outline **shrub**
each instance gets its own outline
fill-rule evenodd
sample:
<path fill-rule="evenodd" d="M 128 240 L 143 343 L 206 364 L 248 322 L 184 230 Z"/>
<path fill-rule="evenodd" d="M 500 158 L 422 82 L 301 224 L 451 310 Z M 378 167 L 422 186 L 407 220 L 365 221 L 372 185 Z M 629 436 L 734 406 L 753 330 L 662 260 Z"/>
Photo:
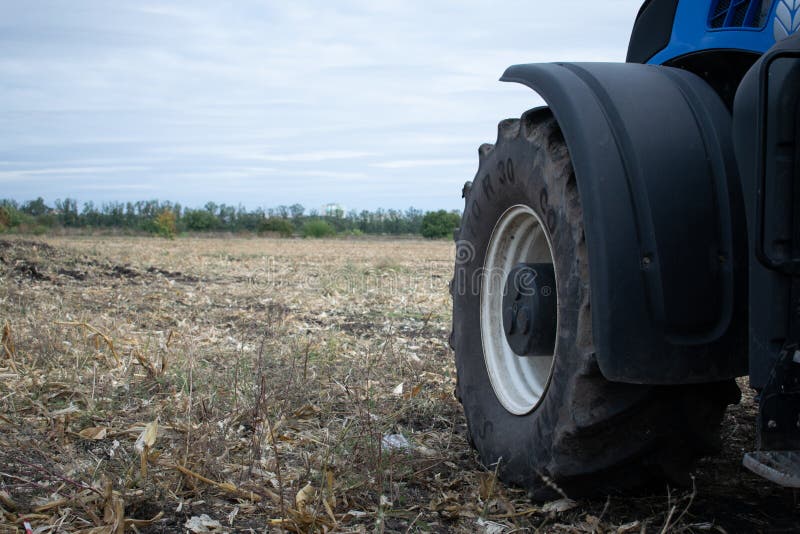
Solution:
<path fill-rule="evenodd" d="M 4 231 L 11 227 L 11 215 L 8 209 L 4 206 L 0 206 L 0 232 Z"/>
<path fill-rule="evenodd" d="M 57 218 L 54 214 L 50 213 L 46 213 L 35 216 L 35 225 L 43 227 L 46 229 L 55 226 L 58 222 Z"/>
<path fill-rule="evenodd" d="M 453 232 L 458 226 L 460 222 L 460 216 L 456 213 L 443 210 L 426 213 L 422 220 L 421 227 L 421 235 L 427 238 L 435 238 L 452 237 Z"/>
<path fill-rule="evenodd" d="M 262 234 L 266 233 L 271 234 L 277 234 L 283 237 L 291 237 L 294 232 L 294 227 L 291 222 L 285 219 L 276 217 L 271 217 L 263 220 L 258 227 L 258 232 Z"/>
<path fill-rule="evenodd" d="M 11 204 L 0 204 L 0 232 L 13 230 L 15 232 L 23 234 L 35 234 L 39 235 L 45 233 L 47 230 L 46 226 L 39 221 L 39 217 L 34 217 L 21 211 Z M 45 215 L 43 219 L 48 219 Z"/>
<path fill-rule="evenodd" d="M 306 221 L 302 228 L 302 233 L 304 237 L 320 238 L 335 235 L 335 229 L 326 221 L 317 219 L 317 220 Z"/>
<path fill-rule="evenodd" d="M 152 230 L 156 235 L 170 239 L 173 239 L 176 235 L 177 231 L 176 224 L 176 215 L 170 210 L 163 210 L 154 218 L 153 223 Z"/>

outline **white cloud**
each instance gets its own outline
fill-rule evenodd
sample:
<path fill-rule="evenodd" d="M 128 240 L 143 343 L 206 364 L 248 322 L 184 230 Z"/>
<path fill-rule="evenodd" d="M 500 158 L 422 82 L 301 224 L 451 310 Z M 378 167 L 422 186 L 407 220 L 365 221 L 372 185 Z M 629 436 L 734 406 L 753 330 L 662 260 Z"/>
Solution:
<path fill-rule="evenodd" d="M 149 184 L 80 184 L 72 187 L 76 190 L 87 191 L 121 192 L 136 191 L 152 191 L 157 190 L 157 187 Z"/>
<path fill-rule="evenodd" d="M 147 171 L 151 168 L 140 166 L 126 166 L 122 167 L 71 167 L 51 168 L 29 169 L 20 170 L 0 171 L 0 182 L 25 179 L 38 176 L 46 177 L 59 176 L 80 176 L 87 175 L 91 176 L 102 175 L 108 175 L 122 173 L 128 173 L 136 171 Z"/>
<path fill-rule="evenodd" d="M 319 178 L 327 178 L 340 180 L 359 181 L 370 179 L 368 175 L 364 173 L 352 172 L 342 172 L 318 170 L 306 170 L 302 171 L 285 171 L 281 174 L 288 176 L 293 176 Z"/>
<path fill-rule="evenodd" d="M 317 162 L 334 160 L 360 159 L 373 155 L 369 152 L 341 150 L 330 150 L 328 151 L 321 151 L 301 153 L 279 154 L 273 154 L 253 155 L 252 158 L 266 161 L 283 162 Z"/>
<path fill-rule="evenodd" d="M 263 185 L 274 204 L 322 203 L 327 195 L 353 207 L 407 207 L 410 198 L 397 194 L 398 173 L 414 171 L 413 179 L 428 184 L 426 194 L 415 203 L 422 208 L 459 207 L 458 184 L 471 177 L 477 145 L 494 139 L 497 121 L 542 103 L 528 88 L 496 82 L 510 64 L 539 61 L 578 60 L 621 61 L 640 0 L 611 0 L 596 4 L 581 0 L 513 0 L 490 7 L 476 0 L 381 0 L 266 2 L 255 0 L 225 3 L 202 0 L 162 2 L 75 0 L 67 10 L 55 0 L 3 4 L 0 22 L 0 119 L 3 125 L 2 168 L 3 194 L 22 200 L 85 191 L 87 201 L 97 188 L 80 189 L 103 172 L 117 200 L 137 200 L 137 185 L 158 181 L 158 194 L 175 201 L 203 199 L 229 203 L 250 202 L 252 197 L 198 177 L 240 180 L 259 175 L 272 181 Z M 43 191 L 40 181 L 21 178 L 64 176 Z M 85 170 L 37 175 L 36 171 L 70 166 Z M 338 180 L 355 184 L 343 199 Z M 103 161 L 105 166 L 83 166 L 78 161 Z M 190 189 L 185 185 L 192 175 L 201 181 Z M 306 177 L 278 185 L 281 177 Z"/>
<path fill-rule="evenodd" d="M 449 166 L 457 166 L 472 165 L 476 162 L 474 160 L 458 159 L 411 159 L 407 160 L 399 160 L 376 163 L 369 165 L 372 167 L 390 169 L 401 169 L 426 167 Z"/>

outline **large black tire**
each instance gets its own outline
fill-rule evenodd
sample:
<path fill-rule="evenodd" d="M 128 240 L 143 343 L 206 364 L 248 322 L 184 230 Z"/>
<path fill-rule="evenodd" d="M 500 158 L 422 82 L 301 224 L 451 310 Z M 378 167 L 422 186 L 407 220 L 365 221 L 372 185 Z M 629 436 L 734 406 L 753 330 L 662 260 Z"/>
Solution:
<path fill-rule="evenodd" d="M 497 470 L 502 481 L 529 489 L 534 498 L 545 499 L 563 492 L 572 496 L 630 490 L 664 479 L 676 484 L 685 484 L 697 458 L 720 450 L 719 427 L 727 405 L 739 401 L 740 393 L 734 381 L 682 386 L 649 386 L 608 382 L 600 372 L 593 345 L 589 267 L 580 197 L 565 141 L 556 122 L 546 107 L 528 111 L 519 119 L 501 121 L 496 144 L 480 146 L 480 166 L 474 181 L 463 188 L 466 204 L 457 238 L 455 275 L 451 288 L 453 299 L 453 328 L 451 343 L 456 353 L 458 397 L 465 411 L 470 439 L 486 469 Z M 549 233 L 558 289 L 558 340 L 548 385 L 534 409 L 525 415 L 513 415 L 499 402 L 488 377 L 482 348 L 479 288 L 475 287 L 495 224 L 509 207 L 522 204 L 533 209 Z"/>

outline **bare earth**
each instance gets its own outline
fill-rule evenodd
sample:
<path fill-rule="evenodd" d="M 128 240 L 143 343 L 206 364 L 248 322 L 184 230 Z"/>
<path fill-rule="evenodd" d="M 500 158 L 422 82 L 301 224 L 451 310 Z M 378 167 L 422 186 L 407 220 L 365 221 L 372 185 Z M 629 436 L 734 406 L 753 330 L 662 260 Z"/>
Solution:
<path fill-rule="evenodd" d="M 0 238 L 0 323 L 4 341 L 0 353 L 0 532 L 24 532 L 23 521 L 29 521 L 35 532 L 203 532 L 416 532 L 800 532 L 800 512 L 795 493 L 764 482 L 741 467 L 741 455 L 752 447 L 755 412 L 751 394 L 727 413 L 723 454 L 700 463 L 693 488 L 664 488 L 654 493 L 583 501 L 531 502 L 522 491 L 504 486 L 480 465 L 466 441 L 464 418 L 453 395 L 455 369 L 448 345 L 452 243 L 415 240 L 283 240 L 236 238 L 183 238 L 172 241 L 123 237 L 36 239 Z M 206 513 L 208 527 L 195 526 Z"/>

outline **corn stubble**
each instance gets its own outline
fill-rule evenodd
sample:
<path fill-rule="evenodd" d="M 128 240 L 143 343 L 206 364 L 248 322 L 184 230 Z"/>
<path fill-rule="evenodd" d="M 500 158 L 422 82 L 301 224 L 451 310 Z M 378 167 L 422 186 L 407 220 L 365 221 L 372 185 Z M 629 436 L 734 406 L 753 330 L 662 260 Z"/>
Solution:
<path fill-rule="evenodd" d="M 225 531 L 356 532 L 455 531 L 505 532 L 516 529 L 635 532 L 665 526 L 665 520 L 690 525 L 691 514 L 681 513 L 694 495 L 673 493 L 668 503 L 663 496 L 614 515 L 605 501 L 544 507 L 496 481 L 492 465 L 482 469 L 467 442 L 462 412 L 454 397 L 454 366 L 447 342 L 451 309 L 447 290 L 454 248 L 449 242 L 412 240 L 312 240 L 184 238 L 169 242 L 150 238 L 74 238 L 0 239 L 0 531 L 23 532 L 25 522 L 46 532 L 174 532 L 202 513 Z"/>

